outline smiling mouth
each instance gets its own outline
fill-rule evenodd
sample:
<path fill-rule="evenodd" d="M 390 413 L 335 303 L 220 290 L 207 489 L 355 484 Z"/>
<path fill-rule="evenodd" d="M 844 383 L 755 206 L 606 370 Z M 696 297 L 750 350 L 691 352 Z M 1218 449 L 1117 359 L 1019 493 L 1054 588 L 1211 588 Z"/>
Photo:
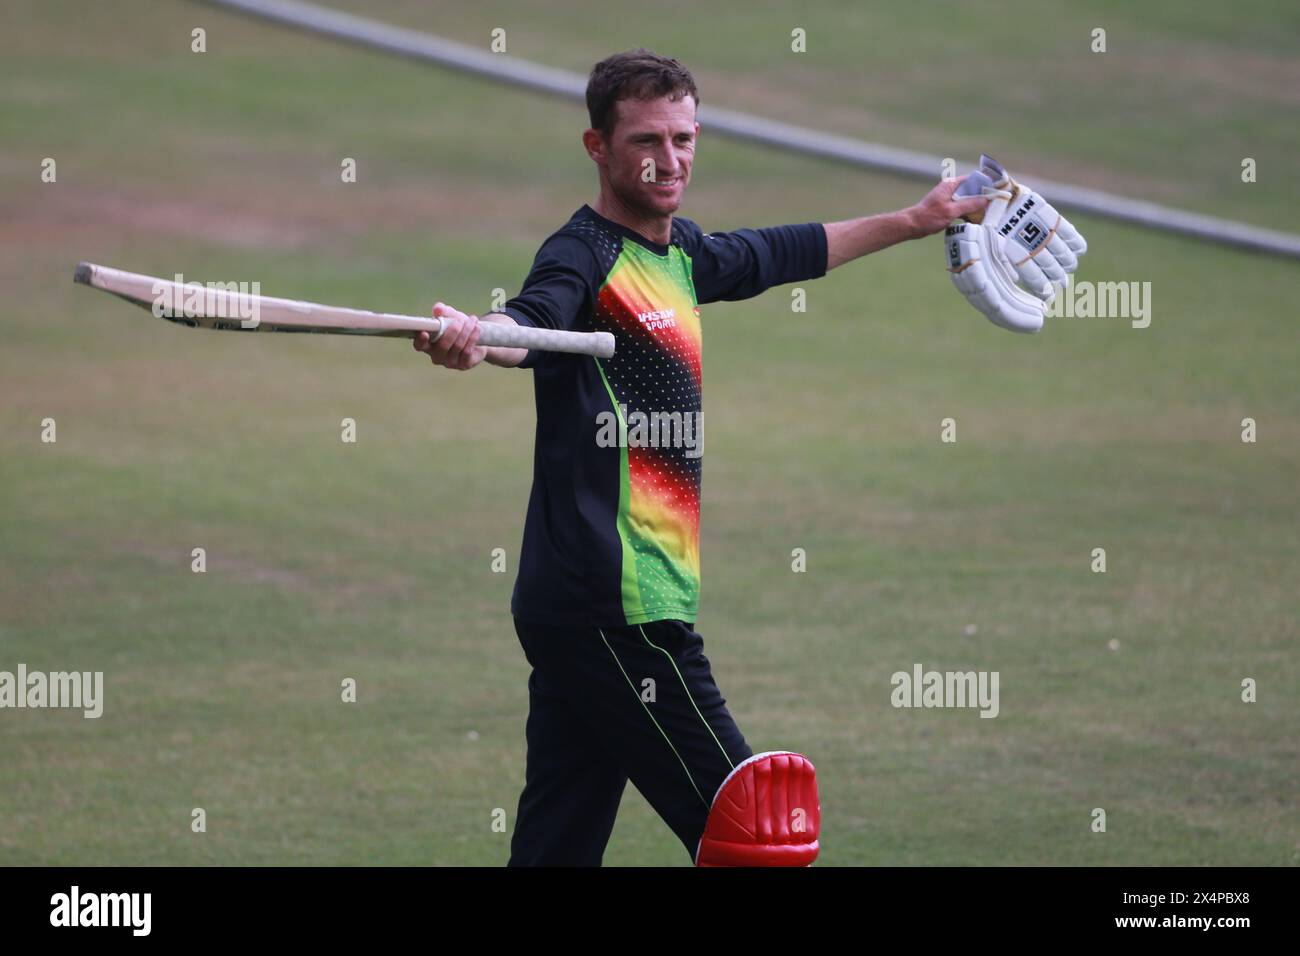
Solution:
<path fill-rule="evenodd" d="M 670 188 L 680 182 L 680 177 L 675 177 L 665 180 L 658 180 L 654 181 L 654 185 L 661 188 Z"/>

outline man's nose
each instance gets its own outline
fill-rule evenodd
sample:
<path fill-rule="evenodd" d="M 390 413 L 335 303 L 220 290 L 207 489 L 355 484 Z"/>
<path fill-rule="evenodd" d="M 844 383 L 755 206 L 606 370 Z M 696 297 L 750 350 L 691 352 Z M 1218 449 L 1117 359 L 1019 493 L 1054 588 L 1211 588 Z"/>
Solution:
<path fill-rule="evenodd" d="M 679 165 L 675 151 L 671 145 L 664 145 L 656 150 L 653 158 L 657 171 L 664 173 L 673 174 L 679 169 Z"/>

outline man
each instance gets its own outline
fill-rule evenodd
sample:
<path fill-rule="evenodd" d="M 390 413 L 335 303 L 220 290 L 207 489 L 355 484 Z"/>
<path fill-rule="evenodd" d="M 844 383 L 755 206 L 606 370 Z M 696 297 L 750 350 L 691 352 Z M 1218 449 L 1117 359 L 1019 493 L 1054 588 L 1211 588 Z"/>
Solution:
<path fill-rule="evenodd" d="M 482 363 L 533 369 L 538 416 L 534 476 L 512 609 L 518 636 L 531 666 L 526 778 L 512 840 L 510 865 L 599 865 L 629 778 L 699 862 L 706 828 L 727 824 L 709 816 L 724 784 L 757 760 L 725 706 L 694 628 L 698 608 L 701 372 L 699 303 L 750 298 L 775 285 L 818 278 L 831 268 L 894 244 L 943 230 L 951 221 L 984 207 L 986 199 L 953 200 L 957 182 L 941 183 L 917 205 L 902 211 L 822 225 L 815 223 L 705 235 L 692 221 L 674 216 L 690 183 L 698 136 L 696 82 L 678 62 L 642 49 L 612 56 L 593 67 L 586 94 L 591 125 L 582 141 L 599 174 L 599 195 L 543 243 L 520 293 L 499 312 L 476 319 L 438 302 L 433 313 L 447 324 L 436 342 L 423 333 L 414 344 L 437 365 L 465 371 Z M 614 333 L 617 351 L 611 359 L 478 346 L 481 321 Z M 748 865 L 781 865 L 783 846 L 773 837 L 737 857 Z M 631 424 L 656 419 L 666 427 L 648 432 Z M 800 773 L 799 761 L 763 773 Z"/>

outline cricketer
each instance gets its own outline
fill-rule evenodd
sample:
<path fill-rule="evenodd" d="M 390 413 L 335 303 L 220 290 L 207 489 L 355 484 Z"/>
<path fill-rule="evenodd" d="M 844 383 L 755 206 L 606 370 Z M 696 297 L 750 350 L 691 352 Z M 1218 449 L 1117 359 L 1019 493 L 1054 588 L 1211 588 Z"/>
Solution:
<path fill-rule="evenodd" d="M 421 332 L 413 344 L 438 366 L 464 371 L 482 364 L 532 369 L 537 415 L 533 480 L 511 609 L 517 634 L 530 666 L 526 772 L 511 843 L 509 865 L 600 865 L 627 781 L 631 780 L 700 866 L 788 866 L 810 864 L 819 851 L 820 815 L 813 764 L 789 750 L 754 754 L 728 710 L 695 627 L 700 595 L 700 497 L 702 457 L 692 441 L 674 441 L 675 430 L 653 442 L 597 441 L 610 416 L 665 416 L 672 422 L 697 421 L 701 408 L 701 305 L 752 298 L 775 286 L 810 280 L 859 257 L 944 230 L 952 221 L 984 211 L 988 196 L 953 197 L 962 180 L 942 181 L 917 204 L 903 210 L 847 220 L 708 233 L 677 213 L 689 184 L 700 134 L 697 86 L 690 72 L 675 60 L 641 48 L 609 57 L 592 68 L 586 92 L 590 124 L 581 141 L 598 174 L 599 194 L 543 242 L 520 292 L 495 313 L 475 317 L 438 302 L 433 313 L 446 323 L 436 340 Z M 613 333 L 617 348 L 612 359 L 478 345 L 482 322 Z"/>

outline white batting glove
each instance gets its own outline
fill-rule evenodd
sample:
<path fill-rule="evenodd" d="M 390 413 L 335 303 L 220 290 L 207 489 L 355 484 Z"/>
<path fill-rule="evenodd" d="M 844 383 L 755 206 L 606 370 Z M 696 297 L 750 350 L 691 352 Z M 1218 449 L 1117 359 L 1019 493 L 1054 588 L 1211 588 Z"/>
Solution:
<path fill-rule="evenodd" d="M 1047 303 L 1022 289 L 1016 282 L 1016 275 L 1003 256 L 994 250 L 990 230 L 980 224 L 960 222 L 946 228 L 945 245 L 950 274 L 954 285 L 967 301 L 995 324 L 1010 331 L 1030 333 L 1038 331 L 1043 326 Z"/>
<path fill-rule="evenodd" d="M 1041 328 L 1047 307 L 1078 265 L 1078 257 L 1087 251 L 1087 243 L 1074 227 L 1037 192 L 1015 181 L 996 161 L 984 155 L 979 169 L 968 176 L 953 196 L 982 195 L 993 197 L 983 213 L 971 217 L 972 223 L 950 226 L 945 235 L 945 254 L 955 287 L 978 309 L 997 325 L 1014 331 L 1033 332 Z"/>

